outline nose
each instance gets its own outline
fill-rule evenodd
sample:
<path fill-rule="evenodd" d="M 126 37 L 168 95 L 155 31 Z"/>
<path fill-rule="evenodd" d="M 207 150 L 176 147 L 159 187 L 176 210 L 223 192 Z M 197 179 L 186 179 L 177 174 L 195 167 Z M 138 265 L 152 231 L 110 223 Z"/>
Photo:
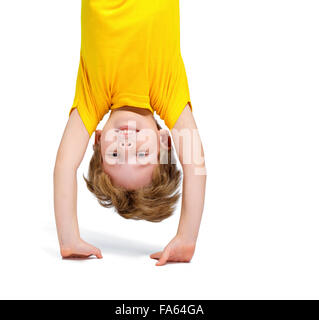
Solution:
<path fill-rule="evenodd" d="M 124 138 L 126 139 L 121 139 L 119 142 L 119 147 L 123 149 L 132 149 L 134 146 L 134 141 L 131 139 L 130 139 Z"/>

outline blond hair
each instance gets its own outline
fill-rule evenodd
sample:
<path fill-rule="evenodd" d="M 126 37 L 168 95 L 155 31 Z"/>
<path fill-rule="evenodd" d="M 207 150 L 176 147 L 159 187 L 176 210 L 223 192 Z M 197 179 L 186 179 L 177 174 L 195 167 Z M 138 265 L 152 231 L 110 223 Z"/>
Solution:
<path fill-rule="evenodd" d="M 114 207 L 117 213 L 126 219 L 145 220 L 152 222 L 159 222 L 169 217 L 173 214 L 177 202 L 180 196 L 179 188 L 181 180 L 181 172 L 176 165 L 172 148 L 168 149 L 166 156 L 169 162 L 164 164 L 160 163 L 154 170 L 151 184 L 135 190 L 127 190 L 121 187 L 114 186 L 109 176 L 103 171 L 103 161 L 100 143 L 94 145 L 94 153 L 91 159 L 88 172 L 88 178 L 84 177 L 88 189 L 94 194 L 98 201 L 103 207 L 110 208 Z"/>

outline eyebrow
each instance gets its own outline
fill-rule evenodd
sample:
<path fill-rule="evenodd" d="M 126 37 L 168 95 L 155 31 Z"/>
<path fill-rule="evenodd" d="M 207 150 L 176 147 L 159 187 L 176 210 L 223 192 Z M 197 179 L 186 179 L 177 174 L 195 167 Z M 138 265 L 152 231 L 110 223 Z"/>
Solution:
<path fill-rule="evenodd" d="M 134 164 L 129 164 L 130 166 L 134 166 L 134 167 L 139 169 L 141 170 L 152 165 L 152 163 L 147 163 L 145 164 L 141 163 L 138 163 Z M 105 163 L 109 165 L 108 168 L 113 168 L 113 170 L 116 166 L 116 170 L 120 170 L 121 169 L 120 167 L 125 165 L 129 165 L 127 163 L 121 164 L 108 164 L 107 162 L 103 161 L 103 163 Z"/>
<path fill-rule="evenodd" d="M 137 168 L 144 168 L 151 165 L 151 163 L 144 163 L 146 164 L 141 163 L 131 164 L 126 163 L 122 164 L 116 164 L 112 166 L 116 166 L 118 167 L 122 166 L 127 165 L 133 166 Z"/>

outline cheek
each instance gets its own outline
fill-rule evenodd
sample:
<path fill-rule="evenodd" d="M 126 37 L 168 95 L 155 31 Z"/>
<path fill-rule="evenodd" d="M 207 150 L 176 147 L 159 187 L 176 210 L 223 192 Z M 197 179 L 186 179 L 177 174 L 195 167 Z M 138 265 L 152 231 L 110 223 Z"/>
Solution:
<path fill-rule="evenodd" d="M 110 164 L 106 161 L 105 160 L 107 159 L 104 159 L 103 164 L 103 169 L 104 173 L 105 173 L 111 177 L 114 175 L 115 171 L 114 169 L 116 168 L 116 164 Z"/>

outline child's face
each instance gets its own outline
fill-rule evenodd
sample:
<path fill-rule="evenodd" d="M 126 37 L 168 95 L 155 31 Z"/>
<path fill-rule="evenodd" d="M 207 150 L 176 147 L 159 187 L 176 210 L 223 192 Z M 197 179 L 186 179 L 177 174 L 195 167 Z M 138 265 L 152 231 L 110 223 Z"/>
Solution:
<path fill-rule="evenodd" d="M 147 110 L 127 107 L 113 111 L 103 129 L 102 132 L 96 132 L 96 141 L 100 140 L 104 171 L 109 175 L 114 185 L 123 187 L 127 189 L 137 189 L 151 183 L 153 172 L 158 163 L 158 157 L 161 144 L 161 136 L 167 137 L 165 130 L 158 130 L 156 123 L 151 112 Z"/>

